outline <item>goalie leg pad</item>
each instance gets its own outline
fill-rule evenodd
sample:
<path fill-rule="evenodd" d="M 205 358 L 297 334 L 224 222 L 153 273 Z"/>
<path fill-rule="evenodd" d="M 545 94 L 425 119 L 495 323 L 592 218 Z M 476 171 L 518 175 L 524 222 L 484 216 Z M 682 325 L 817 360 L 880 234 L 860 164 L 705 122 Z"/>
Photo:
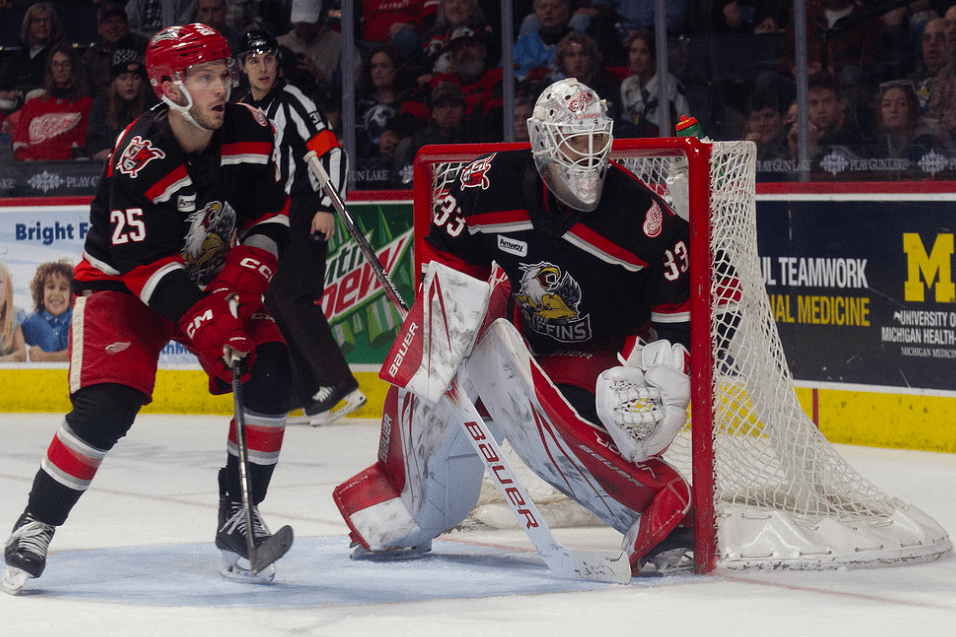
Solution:
<path fill-rule="evenodd" d="M 333 493 L 334 500 L 350 529 L 353 542 L 368 552 L 393 552 L 427 546 L 433 538 L 457 526 L 477 503 L 484 468 L 452 414 L 446 409 L 419 399 L 409 392 L 391 386 L 386 398 L 378 460 L 376 464 L 337 486 Z"/>
<path fill-rule="evenodd" d="M 667 486 L 678 473 L 658 458 L 638 466 L 624 458 L 603 428 L 581 417 L 556 387 L 531 355 L 516 328 L 507 321 L 497 320 L 483 333 L 465 368 L 468 378 L 474 385 L 495 422 L 523 462 L 541 478 L 588 509 L 606 523 L 622 533 L 626 532 L 653 503 L 656 495 Z"/>
<path fill-rule="evenodd" d="M 633 574 L 637 574 L 641 567 L 645 556 L 667 538 L 686 516 L 690 508 L 691 499 L 689 485 L 675 469 L 661 460 L 653 459 L 641 465 L 644 470 L 652 472 L 664 483 L 662 488 L 656 493 L 650 505 L 626 533 L 622 545 L 622 550 L 628 553 Z"/>

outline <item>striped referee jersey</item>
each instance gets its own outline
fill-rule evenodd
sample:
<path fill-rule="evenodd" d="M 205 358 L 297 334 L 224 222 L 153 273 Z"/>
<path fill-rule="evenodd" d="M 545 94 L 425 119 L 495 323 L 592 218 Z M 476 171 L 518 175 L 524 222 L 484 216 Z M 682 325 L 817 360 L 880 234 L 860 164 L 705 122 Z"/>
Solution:
<path fill-rule="evenodd" d="M 347 182 L 347 157 L 329 126 L 325 116 L 303 91 L 279 78 L 274 88 L 261 100 L 254 100 L 251 92 L 242 101 L 261 110 L 271 122 L 275 131 L 276 141 L 277 165 L 280 175 L 280 182 L 291 196 L 315 192 L 321 193 L 320 207 L 329 212 L 333 211 L 331 199 L 322 191 L 318 180 L 309 170 L 305 157 L 308 151 L 314 150 L 330 178 L 332 184 L 344 200 L 346 196 Z"/>

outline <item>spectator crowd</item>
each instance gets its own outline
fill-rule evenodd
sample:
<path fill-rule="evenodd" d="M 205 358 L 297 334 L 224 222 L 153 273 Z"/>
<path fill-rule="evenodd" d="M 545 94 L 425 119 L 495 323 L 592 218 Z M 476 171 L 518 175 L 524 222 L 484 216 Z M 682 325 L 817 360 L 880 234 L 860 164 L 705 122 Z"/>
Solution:
<path fill-rule="evenodd" d="M 801 158 L 796 100 L 797 65 L 792 0 L 669 0 L 666 6 L 668 76 L 659 79 L 652 0 L 513 0 L 513 42 L 502 42 L 501 2 L 472 0 L 357 0 L 353 2 L 355 50 L 344 56 L 340 1 L 325 0 L 82 0 L 68 4 L 0 0 L 0 22 L 20 24 L 17 42 L 0 43 L 0 161 L 106 160 L 116 135 L 156 101 L 145 78 L 143 58 L 148 38 L 170 23 L 203 22 L 218 29 L 234 45 L 247 29 L 268 29 L 279 40 L 281 75 L 314 99 L 341 138 L 343 72 L 355 78 L 355 156 L 352 160 L 357 189 L 410 187 L 413 156 L 424 144 L 504 141 L 505 137 L 503 46 L 509 46 L 515 69 L 513 140 L 527 139 L 524 121 L 543 87 L 558 79 L 572 77 L 591 87 L 606 101 L 618 138 L 670 135 L 681 115 L 695 115 L 712 140 L 754 140 L 763 178 L 788 179 Z M 956 0 L 918 0 L 904 5 L 868 0 L 806 0 L 808 95 L 806 136 L 811 167 L 822 177 L 900 179 L 952 178 L 956 152 Z M 73 6 L 69 24 L 60 15 L 66 4 Z M 241 86 L 232 99 L 241 100 L 246 91 Z M 86 33 L 95 33 L 95 41 L 82 41 Z M 876 169 L 838 170 L 834 166 Z"/>

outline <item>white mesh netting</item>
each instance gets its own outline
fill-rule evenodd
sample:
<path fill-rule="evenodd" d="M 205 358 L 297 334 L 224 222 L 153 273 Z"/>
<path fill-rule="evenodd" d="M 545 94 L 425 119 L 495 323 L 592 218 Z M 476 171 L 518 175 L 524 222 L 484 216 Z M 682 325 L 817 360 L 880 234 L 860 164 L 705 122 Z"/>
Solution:
<path fill-rule="evenodd" d="M 937 523 L 918 509 L 888 496 L 850 467 L 802 411 L 775 325 L 761 274 L 756 241 L 755 181 L 755 147 L 746 141 L 711 144 L 709 214 L 696 209 L 690 211 L 696 221 L 707 223 L 710 234 L 711 352 L 693 351 L 693 365 L 710 365 L 712 380 L 713 494 L 716 530 L 697 528 L 699 546 L 700 536 L 715 532 L 719 567 L 802 568 L 803 569 L 870 566 L 933 560 L 951 549 L 948 535 Z M 674 157 L 670 149 L 654 155 L 653 140 L 618 140 L 613 158 L 671 202 L 684 217 L 690 208 L 707 208 L 687 199 L 688 158 Z M 550 525 L 554 526 L 593 525 L 597 519 L 525 469 L 521 475 Z M 490 482 L 482 490 L 482 498 L 469 523 L 511 527 L 511 514 Z M 693 463 L 701 461 L 691 442 L 690 421 L 664 456 L 691 481 Z M 464 162 L 437 162 L 433 164 L 432 195 L 443 190 Z M 699 407 L 691 409 L 702 426 L 712 427 Z M 523 466 L 514 453 L 507 458 L 516 469 Z M 694 485 L 698 502 L 708 495 Z"/>

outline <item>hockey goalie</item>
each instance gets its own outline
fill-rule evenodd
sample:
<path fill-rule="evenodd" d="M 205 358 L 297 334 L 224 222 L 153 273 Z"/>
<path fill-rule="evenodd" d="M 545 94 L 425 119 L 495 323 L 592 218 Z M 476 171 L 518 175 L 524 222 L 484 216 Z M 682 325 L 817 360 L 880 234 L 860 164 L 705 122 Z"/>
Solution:
<path fill-rule="evenodd" d="M 477 503 L 484 467 L 447 401 L 439 400 L 453 379 L 485 412 L 490 425 L 537 475 L 621 533 L 631 570 L 685 570 L 692 562 L 692 530 L 686 526 L 691 502 L 688 483 L 660 457 L 685 423 L 690 393 L 688 225 L 665 202 L 624 169 L 609 161 L 612 123 L 595 91 L 569 78 L 549 86 L 538 99 L 528 123 L 532 149 L 492 153 L 465 165 L 448 191 L 437 195 L 423 263 L 431 262 L 420 295 L 379 375 L 393 383 L 386 398 L 377 463 L 335 488 L 333 498 L 351 530 L 355 556 L 405 556 L 429 550 L 434 537 L 457 526 Z"/>

